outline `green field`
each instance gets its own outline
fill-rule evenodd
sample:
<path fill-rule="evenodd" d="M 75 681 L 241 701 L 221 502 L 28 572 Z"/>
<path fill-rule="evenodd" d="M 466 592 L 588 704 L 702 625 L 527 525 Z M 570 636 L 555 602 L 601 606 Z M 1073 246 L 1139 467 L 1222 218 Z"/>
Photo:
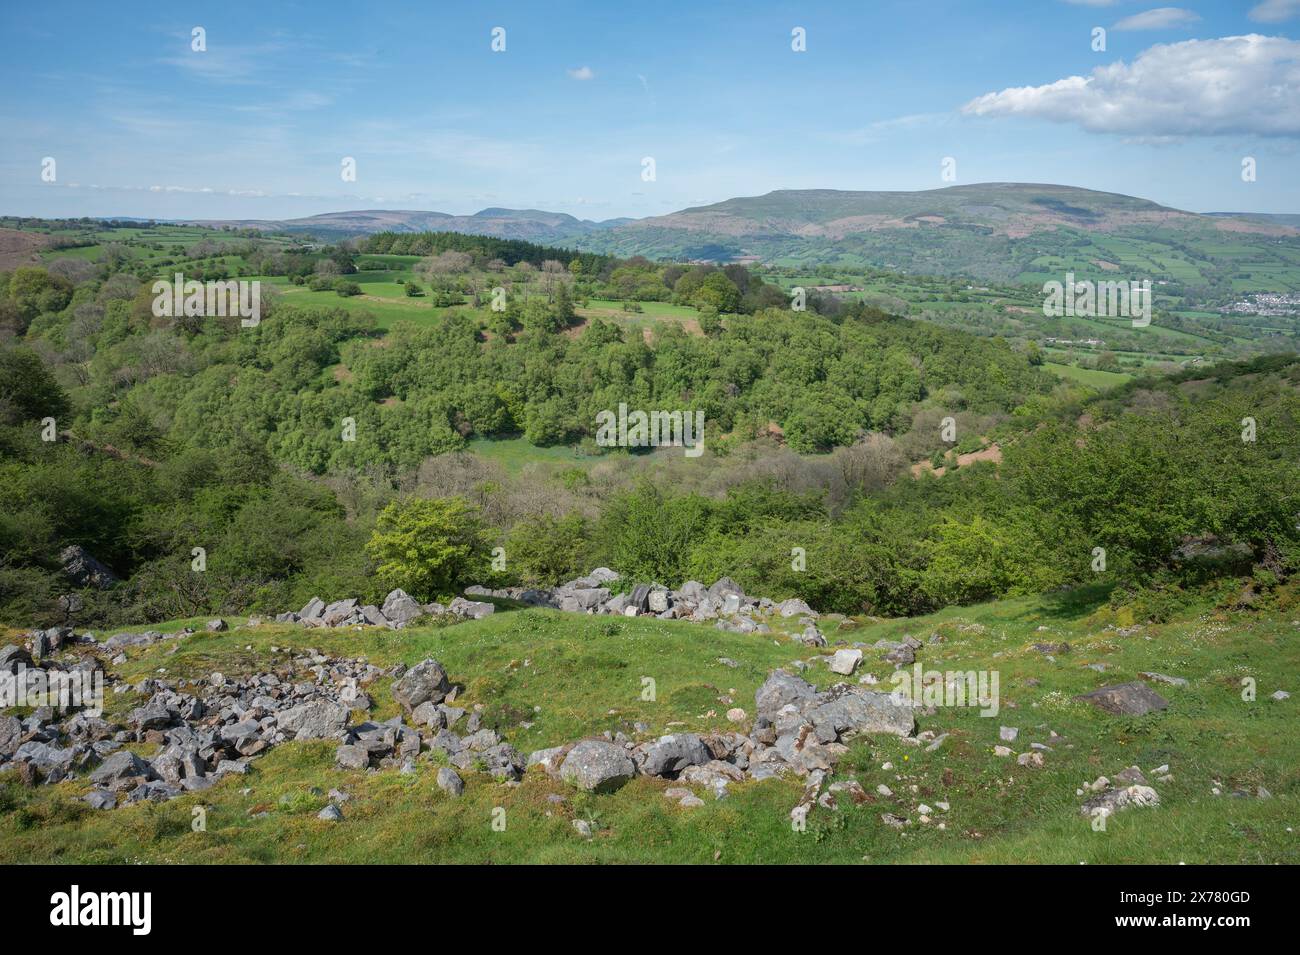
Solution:
<path fill-rule="evenodd" d="M 1044 366 L 1059 376 L 1097 388 L 1102 389 L 1123 383 L 1131 379 L 1133 375 L 1085 368 L 1073 365 L 1069 365 L 1047 362 Z"/>
<path fill-rule="evenodd" d="M 532 445 L 523 437 L 510 438 L 476 438 L 468 441 L 467 450 L 485 459 L 500 464 L 512 475 L 518 474 L 531 465 L 541 463 L 572 467 L 586 468 L 598 458 L 580 453 L 576 448 L 565 446 L 540 447 Z"/>

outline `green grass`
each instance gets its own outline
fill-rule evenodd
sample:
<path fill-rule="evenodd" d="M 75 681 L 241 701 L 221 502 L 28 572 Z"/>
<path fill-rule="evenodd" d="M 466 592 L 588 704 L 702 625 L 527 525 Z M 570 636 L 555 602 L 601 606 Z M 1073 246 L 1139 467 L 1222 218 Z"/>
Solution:
<path fill-rule="evenodd" d="M 434 786 L 435 764 L 425 756 L 416 775 L 338 771 L 328 743 L 286 743 L 254 763 L 251 774 L 167 803 L 95 813 L 78 803 L 84 781 L 26 790 L 0 776 L 0 863 L 25 862 L 841 862 L 951 863 L 1300 862 L 1294 826 L 1300 767 L 1293 702 L 1267 698 L 1278 687 L 1294 691 L 1300 658 L 1294 607 L 1256 615 L 1212 611 L 1125 634 L 1106 627 L 1131 622 L 1127 611 L 1105 608 L 1098 592 L 1069 597 L 1010 600 L 907 620 L 865 620 L 850 628 L 824 627 L 831 642 L 919 636 L 925 668 L 998 670 L 1002 710 L 995 719 L 951 707 L 918 714 L 919 729 L 951 734 L 933 754 L 890 737 L 856 741 L 836 777 L 856 776 L 871 796 L 867 804 L 811 812 L 806 832 L 793 832 L 788 814 L 802 790 L 796 780 L 739 784 L 728 799 L 685 811 L 660 795 L 668 783 L 640 778 L 613 795 L 582 795 L 534 770 L 514 789 L 470 773 L 464 797 L 453 801 Z M 819 655 L 779 635 L 733 635 L 703 625 L 574 615 L 530 609 L 443 628 L 331 632 L 265 625 L 132 651 L 120 674 L 135 680 L 163 669 L 171 677 L 263 671 L 284 660 L 289 646 L 369 659 L 379 665 L 436 656 L 484 714 L 521 752 L 644 721 L 652 732 L 723 729 L 729 705 L 753 709 L 753 692 L 772 667 Z M 1167 762 L 1174 780 L 1156 785 L 1160 807 L 1125 810 L 1096 833 L 1078 813 L 1080 783 L 1137 763 L 1145 772 Z M 1158 687 L 1171 709 L 1141 718 L 1113 718 L 1071 698 L 1100 685 L 1137 679 L 1144 669 L 1188 678 L 1188 688 Z M 1056 732 L 1061 736 L 1042 768 L 1028 769 L 992 754 L 1000 724 L 1019 727 L 1018 752 Z M 352 794 L 340 825 L 314 818 L 334 786 Z M 379 719 L 397 711 L 383 681 L 371 689 Z M 1073 650 L 1052 660 L 1031 648 L 1036 641 L 1069 642 Z M 594 819 L 600 832 L 587 842 L 573 832 L 573 817 Z M 927 825 L 917 822 L 917 804 L 951 803 Z M 884 681 L 893 669 L 868 649 L 863 665 Z M 899 832 L 880 822 L 882 811 L 908 816 L 914 823 Z M 1231 799 L 1229 792 L 1263 785 L 1273 799 Z M 1258 700 L 1244 703 L 1239 683 L 1246 675 L 1258 681 Z M 207 832 L 191 831 L 192 809 L 206 806 Z M 656 680 L 656 702 L 642 700 L 642 677 Z M 490 822 L 497 807 L 505 809 L 506 830 L 494 831 Z M 814 662 L 811 679 L 826 684 L 827 672 Z M 134 704 L 125 693 L 113 700 L 115 709 Z M 740 663 L 734 670 L 716 662 L 721 655 Z M 876 795 L 882 782 L 896 795 Z"/>
<path fill-rule="evenodd" d="M 473 438 L 468 443 L 468 450 L 486 459 L 499 463 L 512 475 L 517 475 L 530 465 L 538 463 L 585 468 L 600 459 L 579 452 L 576 448 L 568 446 L 538 447 L 522 437 L 510 438 Z"/>
<path fill-rule="evenodd" d="M 1104 371 L 1051 362 L 1046 362 L 1043 366 L 1059 377 L 1079 382 L 1100 389 L 1124 383 L 1133 378 L 1131 374 Z"/>

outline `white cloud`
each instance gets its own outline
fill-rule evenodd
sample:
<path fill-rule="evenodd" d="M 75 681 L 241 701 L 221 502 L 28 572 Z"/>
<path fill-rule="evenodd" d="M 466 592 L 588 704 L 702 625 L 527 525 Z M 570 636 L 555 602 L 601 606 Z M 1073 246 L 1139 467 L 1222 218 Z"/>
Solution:
<path fill-rule="evenodd" d="M 1168 29 L 1187 26 L 1200 20 L 1200 16 L 1191 11 L 1176 7 L 1160 7 L 1127 17 L 1114 24 L 1113 29 L 1120 31 L 1134 31 Z"/>
<path fill-rule="evenodd" d="M 1250 9 L 1248 16 L 1253 20 L 1259 22 L 1275 23 L 1284 21 L 1300 13 L 1300 0 L 1264 0 Z"/>
<path fill-rule="evenodd" d="M 1087 76 L 1070 76 L 1042 86 L 1016 87 L 986 94 L 966 103 L 961 112 L 976 116 L 1022 116 L 1076 124 L 1088 131 L 1155 137 L 1170 136 L 1248 134 L 1272 136 L 1300 136 L 1300 41 L 1253 35 L 1155 45 L 1140 54 L 1130 65 L 1122 61 L 1095 69 Z"/>
<path fill-rule="evenodd" d="M 595 75 L 594 71 L 588 66 L 585 65 L 579 68 L 567 70 L 568 75 L 573 79 L 581 81 L 585 81 L 593 79 Z"/>

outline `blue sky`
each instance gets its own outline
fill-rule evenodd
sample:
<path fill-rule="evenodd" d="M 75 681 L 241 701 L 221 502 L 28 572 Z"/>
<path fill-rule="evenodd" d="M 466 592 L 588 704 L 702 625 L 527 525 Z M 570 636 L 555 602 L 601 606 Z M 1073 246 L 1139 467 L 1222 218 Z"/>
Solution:
<path fill-rule="evenodd" d="M 0 214 L 123 215 L 169 218 L 281 218 L 343 209 L 400 208 L 466 213 L 488 206 L 543 208 L 594 219 L 649 215 L 779 188 L 922 189 L 942 187 L 941 160 L 956 159 L 956 181 L 1054 182 L 1133 194 L 1194 211 L 1300 212 L 1300 42 L 1300 0 L 1180 3 L 1173 8 L 1128 0 L 876 0 L 870 3 L 531 2 L 521 3 L 70 3 L 49 0 L 0 10 L 0 124 Z M 356 182 L 340 178 L 342 157 L 356 159 Z M 1242 182 L 1241 160 L 1256 159 L 1257 181 Z M 192 28 L 206 30 L 206 52 L 191 50 Z M 505 28 L 505 52 L 491 51 L 492 28 Z M 1106 51 L 1093 51 L 1092 28 L 1106 28 Z M 642 181 L 642 158 L 655 158 L 656 181 Z M 806 30 L 806 52 L 791 50 L 793 28 Z M 55 182 L 41 181 L 43 158 L 55 158 Z"/>

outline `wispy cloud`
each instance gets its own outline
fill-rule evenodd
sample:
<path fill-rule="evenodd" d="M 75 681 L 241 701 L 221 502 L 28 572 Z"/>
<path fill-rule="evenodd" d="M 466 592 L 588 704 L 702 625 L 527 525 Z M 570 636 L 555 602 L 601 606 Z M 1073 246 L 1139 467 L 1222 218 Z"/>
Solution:
<path fill-rule="evenodd" d="M 1250 9 L 1248 16 L 1256 22 L 1275 23 L 1284 21 L 1300 14 L 1300 0 L 1264 0 Z"/>
<path fill-rule="evenodd" d="M 589 66 L 584 65 L 578 68 L 566 70 L 569 77 L 575 80 L 582 81 L 586 81 L 594 79 L 596 74 Z"/>
<path fill-rule="evenodd" d="M 1200 16 L 1192 11 L 1176 7 L 1163 7 L 1153 9 L 1124 18 L 1117 22 L 1112 29 L 1119 31 L 1135 31 L 1169 29 L 1189 26 L 1201 20 Z"/>
<path fill-rule="evenodd" d="M 290 48 L 286 43 L 276 41 L 254 44 L 224 44 L 210 41 L 205 51 L 195 51 L 190 48 L 187 34 L 182 45 L 178 42 L 176 54 L 161 58 L 161 62 L 208 81 L 225 84 L 248 84 L 260 82 L 263 72 Z"/>
<path fill-rule="evenodd" d="M 938 126 L 952 121 L 952 114 L 944 113 L 919 113 L 905 115 L 888 119 L 875 121 L 863 127 L 846 129 L 835 129 L 823 134 L 822 138 L 828 141 L 857 145 L 881 142 L 902 131 L 916 130 Z"/>

